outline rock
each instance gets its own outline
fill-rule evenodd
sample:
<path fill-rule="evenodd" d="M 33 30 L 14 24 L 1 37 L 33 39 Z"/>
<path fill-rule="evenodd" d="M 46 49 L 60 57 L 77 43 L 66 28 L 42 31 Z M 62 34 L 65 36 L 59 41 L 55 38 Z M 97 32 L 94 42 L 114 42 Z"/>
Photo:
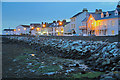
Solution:
<path fill-rule="evenodd" d="M 53 75 L 57 72 L 50 72 L 49 73 L 45 73 L 42 75 Z"/>
<path fill-rule="evenodd" d="M 69 69 L 71 70 L 66 70 L 66 73 L 69 73 L 75 70 L 76 69 Z"/>
<path fill-rule="evenodd" d="M 108 59 L 101 64 L 103 65 L 110 64 L 110 59 Z"/>
<path fill-rule="evenodd" d="M 13 62 L 16 62 L 18 60 L 14 59 Z"/>

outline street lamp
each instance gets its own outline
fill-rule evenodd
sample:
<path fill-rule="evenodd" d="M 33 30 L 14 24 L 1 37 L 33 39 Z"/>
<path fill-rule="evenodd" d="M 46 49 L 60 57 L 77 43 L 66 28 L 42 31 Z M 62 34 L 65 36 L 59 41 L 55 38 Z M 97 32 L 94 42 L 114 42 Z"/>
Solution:
<path fill-rule="evenodd" d="M 42 27 L 45 28 L 46 26 L 46 24 L 43 24 Z"/>
<path fill-rule="evenodd" d="M 41 28 L 36 28 L 37 31 L 41 30 L 39 29 Z"/>
<path fill-rule="evenodd" d="M 59 22 L 60 27 L 63 23 L 61 22 Z"/>
<path fill-rule="evenodd" d="M 26 28 L 23 29 L 26 30 Z"/>
<path fill-rule="evenodd" d="M 31 30 L 35 29 L 33 28 L 35 27 L 31 27 Z"/>

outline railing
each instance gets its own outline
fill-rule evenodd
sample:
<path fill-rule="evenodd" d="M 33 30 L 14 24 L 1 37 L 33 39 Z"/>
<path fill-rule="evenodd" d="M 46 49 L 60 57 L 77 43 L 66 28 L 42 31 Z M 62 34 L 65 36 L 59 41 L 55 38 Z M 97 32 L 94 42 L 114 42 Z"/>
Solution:
<path fill-rule="evenodd" d="M 85 29 L 86 29 L 86 26 L 79 26 L 79 28 L 80 30 Z"/>
<path fill-rule="evenodd" d="M 99 27 L 98 25 L 98 30 L 106 30 L 107 28 L 107 26 L 105 25 L 100 25 Z"/>

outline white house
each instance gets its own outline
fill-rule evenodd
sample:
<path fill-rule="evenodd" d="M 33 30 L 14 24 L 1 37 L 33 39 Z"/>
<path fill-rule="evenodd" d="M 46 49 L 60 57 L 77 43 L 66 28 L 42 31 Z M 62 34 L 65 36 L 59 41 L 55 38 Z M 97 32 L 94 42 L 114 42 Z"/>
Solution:
<path fill-rule="evenodd" d="M 80 35 L 82 32 L 82 30 L 78 28 L 81 26 L 82 26 L 82 22 L 85 18 L 89 16 L 88 14 L 88 10 L 84 8 L 83 11 L 78 13 L 71 18 L 70 17 L 71 21 L 70 20 L 72 30 L 76 30 L 74 32 L 74 34 L 76 34 Z"/>
<path fill-rule="evenodd" d="M 66 26 L 68 26 L 67 24 L 71 22 L 66 22 L 66 20 L 60 21 L 58 20 L 57 22 L 56 21 L 53 21 L 53 23 L 50 23 L 50 26 L 49 27 L 52 28 L 52 35 L 54 35 L 54 36 L 64 36 L 64 31 L 65 29 L 64 29 Z M 71 26 L 69 25 L 69 26 Z M 69 27 L 68 28 L 69 28 Z"/>
<path fill-rule="evenodd" d="M 25 35 L 29 34 L 30 28 L 30 26 L 28 25 L 20 25 L 16 27 L 16 29 L 15 34 L 18 35 L 24 35 L 25 33 Z"/>
<path fill-rule="evenodd" d="M 115 10 L 111 11 L 104 12 L 98 13 L 95 12 L 95 13 L 90 14 L 90 15 L 87 21 L 87 29 L 88 35 L 104 36 L 114 35 L 118 35 L 118 34 L 120 30 L 120 4 Z"/>
<path fill-rule="evenodd" d="M 29 30 L 31 36 L 32 35 L 36 35 L 39 27 L 40 30 L 41 24 L 39 23 L 31 23 L 30 26 L 30 32 Z"/>
<path fill-rule="evenodd" d="M 15 35 L 15 29 L 5 29 L 2 31 L 2 35 Z"/>

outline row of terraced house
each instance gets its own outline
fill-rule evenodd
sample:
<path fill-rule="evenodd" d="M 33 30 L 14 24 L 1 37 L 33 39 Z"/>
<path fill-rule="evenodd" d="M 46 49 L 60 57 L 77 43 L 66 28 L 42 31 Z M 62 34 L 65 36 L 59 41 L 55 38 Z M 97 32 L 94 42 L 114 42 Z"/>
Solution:
<path fill-rule="evenodd" d="M 54 21 L 51 23 L 46 23 L 48 22 L 43 23 L 43 21 L 40 25 L 40 23 L 32 23 L 29 25 L 20 25 L 15 28 L 17 29 L 4 29 L 3 31 L 3 35 L 45 35 L 49 36 L 53 35 L 54 36 L 66 36 L 70 35 L 81 36 L 91 36 L 89 35 L 101 36 L 118 35 L 120 30 L 120 2 L 118 2 L 118 4 L 115 10 L 104 12 L 103 13 L 102 9 L 96 9 L 95 12 L 89 12 L 85 7 L 82 12 L 77 13 L 77 14 L 70 18 L 71 21 L 70 22 L 66 22 L 66 20 L 59 21 L 61 20 Z"/>

